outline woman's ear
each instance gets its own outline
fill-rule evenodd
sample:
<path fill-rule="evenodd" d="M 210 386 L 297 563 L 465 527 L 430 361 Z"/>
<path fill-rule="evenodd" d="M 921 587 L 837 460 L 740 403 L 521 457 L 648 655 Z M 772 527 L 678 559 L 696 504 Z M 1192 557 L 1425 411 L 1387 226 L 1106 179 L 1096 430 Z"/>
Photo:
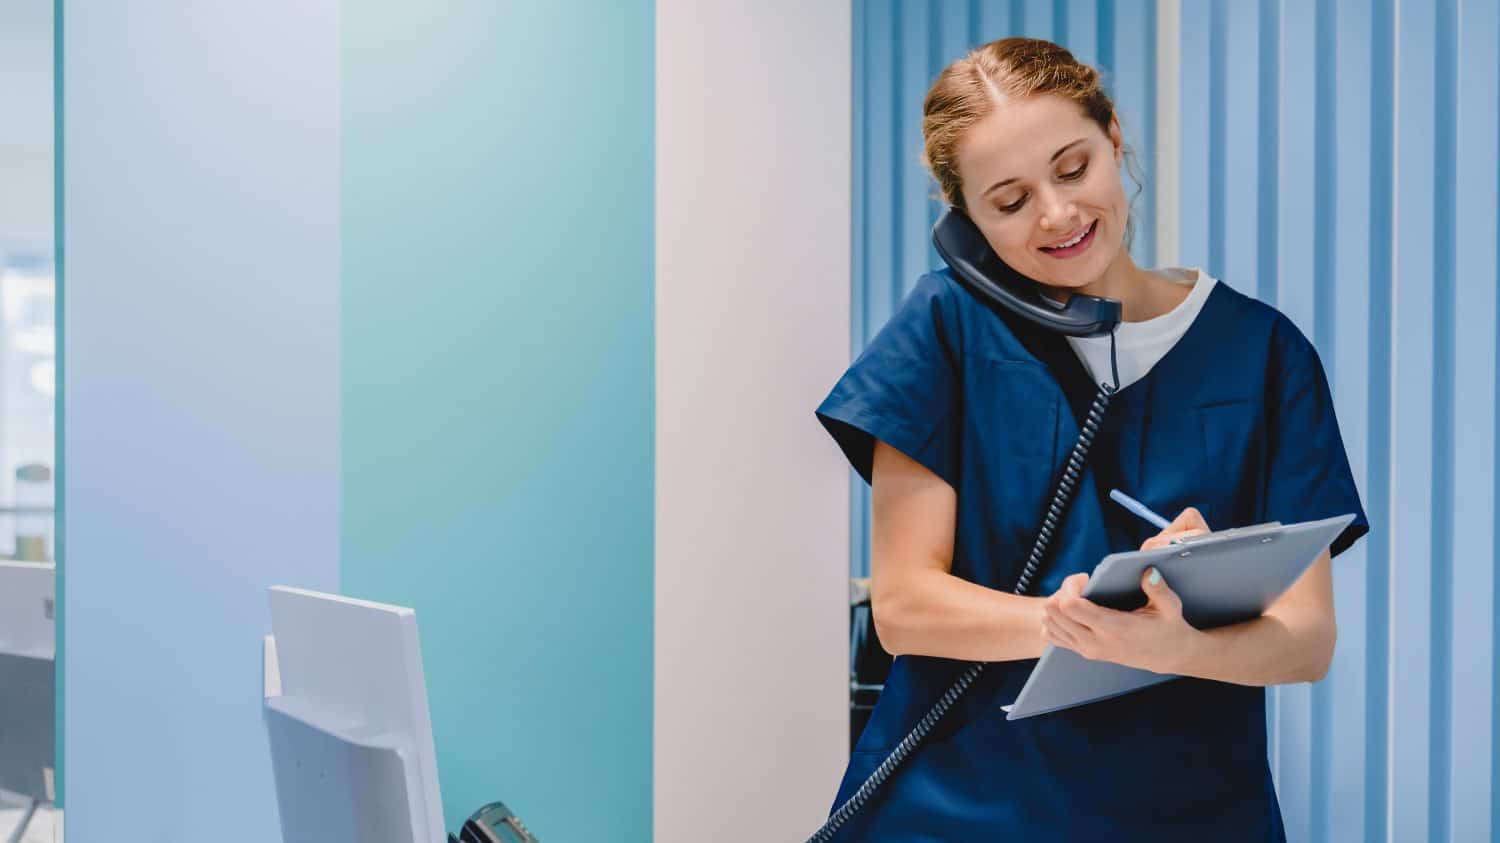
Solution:
<path fill-rule="evenodd" d="M 1122 164 L 1123 154 L 1123 135 L 1116 115 L 1112 115 L 1108 134 L 1114 150 L 1114 155 L 1117 165 Z"/>

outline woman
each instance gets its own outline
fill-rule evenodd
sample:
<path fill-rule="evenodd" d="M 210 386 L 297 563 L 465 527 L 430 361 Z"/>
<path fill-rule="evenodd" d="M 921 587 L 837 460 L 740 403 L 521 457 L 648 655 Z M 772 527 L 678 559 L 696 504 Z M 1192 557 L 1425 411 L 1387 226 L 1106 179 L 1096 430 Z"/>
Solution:
<path fill-rule="evenodd" d="M 1139 269 L 1128 252 L 1129 208 L 1118 170 L 1127 155 L 1114 109 L 1093 71 L 1055 43 L 1007 38 L 984 46 L 944 69 L 924 101 L 924 161 L 949 203 L 969 216 L 1001 259 L 1061 302 L 1076 292 L 1120 301 L 1124 318 L 1113 337 L 1068 338 L 989 309 L 944 271 L 926 275 L 817 410 L 820 419 L 873 490 L 872 600 L 879 637 L 896 659 L 880 701 L 857 744 L 834 804 L 844 803 L 971 661 L 991 665 L 838 837 L 850 840 L 1173 840 L 1284 840 L 1284 830 L 1267 760 L 1264 685 L 1318 681 L 1328 670 L 1336 637 L 1329 562 L 1368 531 L 1317 352 L 1286 316 L 1193 268 Z M 1313 520 L 1353 512 L 1357 518 L 1285 595 L 1254 621 L 1202 632 L 1185 623 L 1170 583 L 1149 571 L 1141 582 L 1150 604 L 1134 612 L 1111 611 L 1079 596 L 1090 571 L 1108 552 L 1150 547 L 1216 527 Z M 1003 715 L 1046 645 L 1182 678 L 1101 702 L 1008 723 Z M 1117 344 L 1118 384 L 1069 509 L 1028 596 L 1011 594 L 1069 450 L 1100 383 L 1115 384 L 1110 341 Z M 1181 514 L 1160 534 L 1104 496 L 1116 487 L 1160 511 Z"/>

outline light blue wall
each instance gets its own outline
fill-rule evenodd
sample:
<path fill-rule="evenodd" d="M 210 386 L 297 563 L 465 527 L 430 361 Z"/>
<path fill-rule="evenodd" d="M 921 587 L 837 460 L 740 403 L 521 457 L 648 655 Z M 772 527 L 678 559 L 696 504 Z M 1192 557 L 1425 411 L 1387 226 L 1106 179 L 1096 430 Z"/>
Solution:
<path fill-rule="evenodd" d="M 61 442 L 68 461 L 60 539 L 68 614 L 65 713 L 69 840 L 191 840 L 274 840 L 279 832 L 260 699 L 260 637 L 268 631 L 264 587 L 279 582 L 414 605 L 418 611 L 449 825 L 491 798 L 506 798 L 545 838 L 646 839 L 651 835 L 654 101 L 652 4 L 504 9 L 481 3 L 421 15 L 396 4 L 359 7 L 341 24 L 336 6 L 303 3 L 115 6 L 75 0 L 64 7 L 61 224 L 66 233 Z"/>
<path fill-rule="evenodd" d="M 66 275 L 61 278 L 65 484 L 59 487 L 67 637 L 63 721 L 66 729 L 67 837 L 70 842 L 217 840 L 262 843 L 280 836 L 261 698 L 261 637 L 270 631 L 264 587 L 277 582 L 331 591 L 339 586 L 338 4 L 303 0 L 120 3 L 68 0 L 63 7 L 61 189 Z"/>
<path fill-rule="evenodd" d="M 350 595 L 412 606 L 417 610 L 448 827 L 488 800 L 504 799 L 543 840 L 647 840 L 652 832 L 654 39 L 654 5 L 630 3 L 446 4 L 439 10 L 395 1 L 345 5 L 343 23 L 343 325 L 343 590 Z"/>

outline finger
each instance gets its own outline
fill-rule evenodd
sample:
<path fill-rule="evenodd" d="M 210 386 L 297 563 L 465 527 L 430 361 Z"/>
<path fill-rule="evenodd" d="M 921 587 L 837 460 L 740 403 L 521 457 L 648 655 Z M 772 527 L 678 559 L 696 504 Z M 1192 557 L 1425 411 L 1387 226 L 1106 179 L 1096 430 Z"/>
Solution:
<path fill-rule="evenodd" d="M 1209 526 L 1200 511 L 1193 507 L 1187 507 L 1180 513 L 1168 527 L 1166 531 L 1177 532 L 1189 529 L 1200 529 L 1205 532 L 1209 532 Z"/>
<path fill-rule="evenodd" d="M 1148 539 L 1142 544 L 1141 549 L 1146 550 L 1169 546 L 1191 537 L 1205 534 L 1210 531 L 1199 528 L 1190 528 L 1179 530 L 1166 530 Z"/>
<path fill-rule="evenodd" d="M 1170 536 L 1166 533 L 1162 533 L 1147 539 L 1141 546 L 1140 550 L 1151 550 L 1166 546 L 1170 540 Z"/>
<path fill-rule="evenodd" d="M 1076 574 L 1065 578 L 1058 587 L 1047 599 L 1052 600 L 1057 599 L 1064 595 L 1071 593 L 1075 593 L 1074 586 L 1076 579 L 1079 575 Z"/>
<path fill-rule="evenodd" d="M 1142 574 L 1141 584 L 1150 604 L 1164 611 L 1180 611 L 1180 600 L 1156 567 L 1148 567 Z"/>
<path fill-rule="evenodd" d="M 1060 602 L 1060 611 L 1067 618 L 1085 627 L 1093 633 L 1112 632 L 1118 628 L 1118 620 L 1114 616 L 1119 613 L 1094 603 L 1086 598 L 1080 597 L 1065 597 Z"/>
<path fill-rule="evenodd" d="M 1092 629 L 1085 623 L 1057 607 L 1053 607 L 1045 615 L 1045 620 L 1070 636 L 1076 638 L 1092 635 Z"/>
<path fill-rule="evenodd" d="M 1168 544 L 1176 544 L 1194 536 L 1205 535 L 1210 531 L 1198 528 L 1193 528 L 1170 534 Z"/>
<path fill-rule="evenodd" d="M 1074 595 L 1081 594 L 1088 581 L 1088 573 L 1076 573 L 1067 577 L 1063 582 L 1060 591 Z"/>
<path fill-rule="evenodd" d="M 1050 620 L 1042 621 L 1043 638 L 1048 642 L 1077 652 L 1080 645 L 1075 637 Z"/>

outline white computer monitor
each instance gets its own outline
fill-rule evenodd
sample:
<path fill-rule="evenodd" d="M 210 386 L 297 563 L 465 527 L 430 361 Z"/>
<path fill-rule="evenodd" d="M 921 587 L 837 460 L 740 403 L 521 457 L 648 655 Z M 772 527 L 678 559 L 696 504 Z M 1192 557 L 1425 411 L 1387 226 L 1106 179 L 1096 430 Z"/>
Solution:
<path fill-rule="evenodd" d="M 269 589 L 272 635 L 267 639 L 266 706 L 283 835 L 286 843 L 354 838 L 372 843 L 430 843 L 444 839 L 442 806 L 415 612 L 411 609 L 277 585 Z"/>
<path fill-rule="evenodd" d="M 0 561 L 0 654 L 4 654 L 51 661 L 55 658 L 55 562 L 38 562 Z"/>

